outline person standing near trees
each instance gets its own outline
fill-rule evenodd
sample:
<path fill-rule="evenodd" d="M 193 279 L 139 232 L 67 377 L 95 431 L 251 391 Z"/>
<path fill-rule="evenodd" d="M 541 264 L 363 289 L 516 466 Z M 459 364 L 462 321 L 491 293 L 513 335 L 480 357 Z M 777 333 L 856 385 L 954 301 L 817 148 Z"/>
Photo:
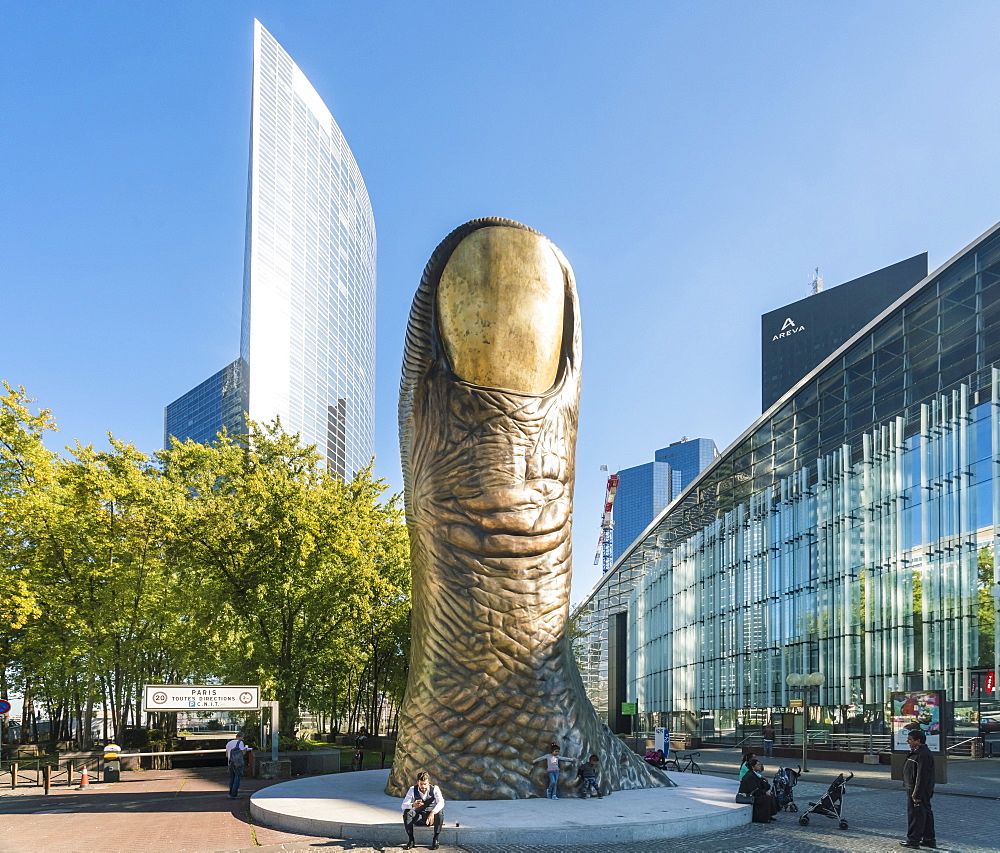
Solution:
<path fill-rule="evenodd" d="M 355 748 L 354 755 L 352 759 L 351 769 L 354 771 L 361 771 L 364 767 L 364 750 L 369 738 L 368 732 L 366 728 L 362 727 L 355 739 Z"/>
<path fill-rule="evenodd" d="M 240 731 L 233 740 L 226 743 L 226 751 L 228 762 L 230 787 L 229 794 L 230 799 L 237 799 L 240 785 L 246 767 L 245 754 L 247 747 L 243 740 L 243 735 Z"/>

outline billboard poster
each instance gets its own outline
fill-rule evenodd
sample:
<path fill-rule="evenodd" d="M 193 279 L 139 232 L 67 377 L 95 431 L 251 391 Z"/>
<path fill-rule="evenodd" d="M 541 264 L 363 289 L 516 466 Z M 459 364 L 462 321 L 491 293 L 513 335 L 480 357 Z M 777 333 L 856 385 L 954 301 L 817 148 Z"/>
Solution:
<path fill-rule="evenodd" d="M 927 738 L 927 745 L 931 752 L 942 753 L 944 744 L 942 725 L 945 697 L 944 691 L 932 691 L 893 692 L 891 696 L 892 746 L 894 752 L 908 752 L 910 748 L 907 742 L 908 732 L 919 729 L 923 731 Z"/>

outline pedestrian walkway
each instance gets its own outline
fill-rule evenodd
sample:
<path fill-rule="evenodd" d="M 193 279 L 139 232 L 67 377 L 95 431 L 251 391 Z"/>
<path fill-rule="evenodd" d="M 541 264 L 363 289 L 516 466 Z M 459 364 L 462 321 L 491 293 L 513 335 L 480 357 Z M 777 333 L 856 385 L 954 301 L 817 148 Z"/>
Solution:
<path fill-rule="evenodd" d="M 93 784 L 87 789 L 57 787 L 47 797 L 36 788 L 0 789 L 0 853 L 252 853 L 386 853 L 399 850 L 399 841 L 376 843 L 334 839 L 303 832 L 287 832 L 264 826 L 250 816 L 248 795 L 275 783 L 245 779 L 239 801 L 229 801 L 226 771 L 220 767 L 183 770 L 125 772 L 119 785 Z M 807 828 L 798 825 L 796 815 L 782 813 L 775 824 L 745 823 L 733 828 L 675 839 L 640 841 L 618 837 L 598 843 L 589 838 L 586 825 L 577 830 L 577 841 L 558 853 L 786 853 L 829 853 L 833 850 L 855 853 L 891 853 L 905 832 L 905 804 L 900 783 L 891 781 L 889 767 L 810 760 L 810 769 L 794 791 L 800 806 L 816 798 L 840 771 L 857 773 L 846 794 L 845 813 L 851 828 L 841 832 L 834 821 L 816 817 Z M 949 784 L 940 786 L 934 800 L 940 849 L 956 853 L 995 853 L 1000 847 L 996 800 L 1000 797 L 1000 759 L 958 759 L 949 760 Z M 740 756 L 739 750 L 703 749 L 698 760 L 709 774 L 716 774 L 734 787 Z M 466 842 L 461 848 L 446 842 L 441 851 L 472 853 L 553 853 L 551 844 L 498 844 Z M 625 800 L 618 794 L 600 801 L 507 801 L 508 810 L 524 805 L 585 807 L 615 805 Z M 766 759 L 769 777 L 781 763 L 797 765 L 787 759 Z M 680 783 L 708 778 L 672 774 Z M 343 775 L 358 782 L 369 772 Z M 451 810 L 449 821 L 465 822 Z M 418 835 L 420 847 L 429 842 Z"/>
<path fill-rule="evenodd" d="M 249 797 L 252 792 L 273 783 L 247 779 L 242 783 L 240 800 L 228 799 L 228 772 L 222 768 L 200 768 L 196 769 L 124 772 L 120 784 L 91 784 L 87 788 L 56 786 L 46 796 L 39 787 L 0 788 L 0 850 L 4 853 L 148 853 L 201 853 L 309 841 L 306 836 L 254 825 L 249 816 Z"/>
<path fill-rule="evenodd" d="M 705 775 L 670 773 L 678 787 L 617 792 L 602 799 L 582 799 L 567 794 L 554 802 L 546 799 L 447 801 L 440 842 L 463 847 L 470 845 L 495 845 L 506 847 L 529 844 L 562 845 L 575 843 L 585 836 L 590 843 L 608 845 L 678 838 L 729 829 L 750 822 L 750 807 L 735 804 L 736 781 Z M 251 814 L 255 821 L 283 830 L 371 842 L 403 844 L 406 840 L 401 820 L 400 798 L 385 795 L 388 770 L 374 770 L 357 773 L 328 775 L 298 779 L 261 790 L 251 799 Z M 423 828 L 417 832 L 430 837 L 431 831 Z"/>

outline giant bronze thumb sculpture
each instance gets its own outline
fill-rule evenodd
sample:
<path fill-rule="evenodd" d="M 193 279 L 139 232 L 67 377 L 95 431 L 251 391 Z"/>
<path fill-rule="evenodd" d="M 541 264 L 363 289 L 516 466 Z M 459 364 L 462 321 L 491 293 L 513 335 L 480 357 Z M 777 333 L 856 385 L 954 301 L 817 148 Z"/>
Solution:
<path fill-rule="evenodd" d="M 600 756 L 599 786 L 606 791 L 670 785 L 669 779 L 640 760 L 600 720 L 586 696 L 567 637 L 571 567 L 571 518 L 580 376 L 580 321 L 573 271 L 559 250 L 541 234 L 516 222 L 489 217 L 456 228 L 435 250 L 424 272 L 411 309 L 403 361 L 400 406 L 400 438 L 412 563 L 412 651 L 406 695 L 400 714 L 399 739 L 386 793 L 401 797 L 422 768 L 428 770 L 450 799 L 499 799 L 541 796 L 547 783 L 544 766 L 530 763 L 557 742 L 564 757 L 583 763 L 593 752 Z"/>

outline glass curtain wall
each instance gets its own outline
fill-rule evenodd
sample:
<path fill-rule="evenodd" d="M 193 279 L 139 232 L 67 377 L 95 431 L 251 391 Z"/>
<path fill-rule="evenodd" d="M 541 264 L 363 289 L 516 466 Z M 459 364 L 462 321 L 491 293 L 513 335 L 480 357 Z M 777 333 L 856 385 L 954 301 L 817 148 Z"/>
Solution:
<path fill-rule="evenodd" d="M 879 702 L 889 690 L 945 688 L 953 698 L 967 698 L 973 668 L 992 665 L 996 613 L 979 612 L 979 563 L 981 550 L 993 551 L 992 478 L 976 483 L 975 472 L 977 447 L 989 446 L 998 429 L 997 405 L 991 402 L 971 411 L 964 405 L 969 392 L 966 386 L 923 407 L 920 434 L 904 440 L 905 419 L 899 418 L 864 437 L 861 460 L 851 465 L 847 446 L 788 477 L 723 516 L 649 564 L 630 601 L 630 681 L 641 712 L 788 707 L 790 697 L 784 678 L 791 673 L 822 671 L 827 679 L 819 691 L 820 704 L 840 706 Z M 976 529 L 980 514 L 990 522 Z M 994 383 L 1000 383 L 1000 371 L 993 370 Z"/>
<path fill-rule="evenodd" d="M 304 443 L 315 445 L 334 471 L 348 477 L 371 461 L 374 440 L 375 230 L 369 197 L 353 154 L 332 115 L 306 77 L 268 31 L 255 20 L 253 94 L 241 354 L 250 367 L 249 415 L 262 423 L 280 417 L 286 431 L 300 433 Z"/>
<path fill-rule="evenodd" d="M 790 672 L 824 672 L 820 703 L 841 709 L 883 703 L 887 689 L 945 688 L 956 701 L 970 700 L 975 669 L 1000 669 L 994 638 L 998 627 L 996 549 L 1000 496 L 1000 429 L 998 425 L 1000 346 L 1000 232 L 995 228 L 914 289 L 819 366 L 766 413 L 665 511 L 656 525 L 602 579 L 576 612 L 585 684 L 599 710 L 607 713 L 607 615 L 629 607 L 630 686 L 642 714 L 678 714 L 688 721 L 739 709 L 788 708 L 790 697 L 783 677 Z"/>

